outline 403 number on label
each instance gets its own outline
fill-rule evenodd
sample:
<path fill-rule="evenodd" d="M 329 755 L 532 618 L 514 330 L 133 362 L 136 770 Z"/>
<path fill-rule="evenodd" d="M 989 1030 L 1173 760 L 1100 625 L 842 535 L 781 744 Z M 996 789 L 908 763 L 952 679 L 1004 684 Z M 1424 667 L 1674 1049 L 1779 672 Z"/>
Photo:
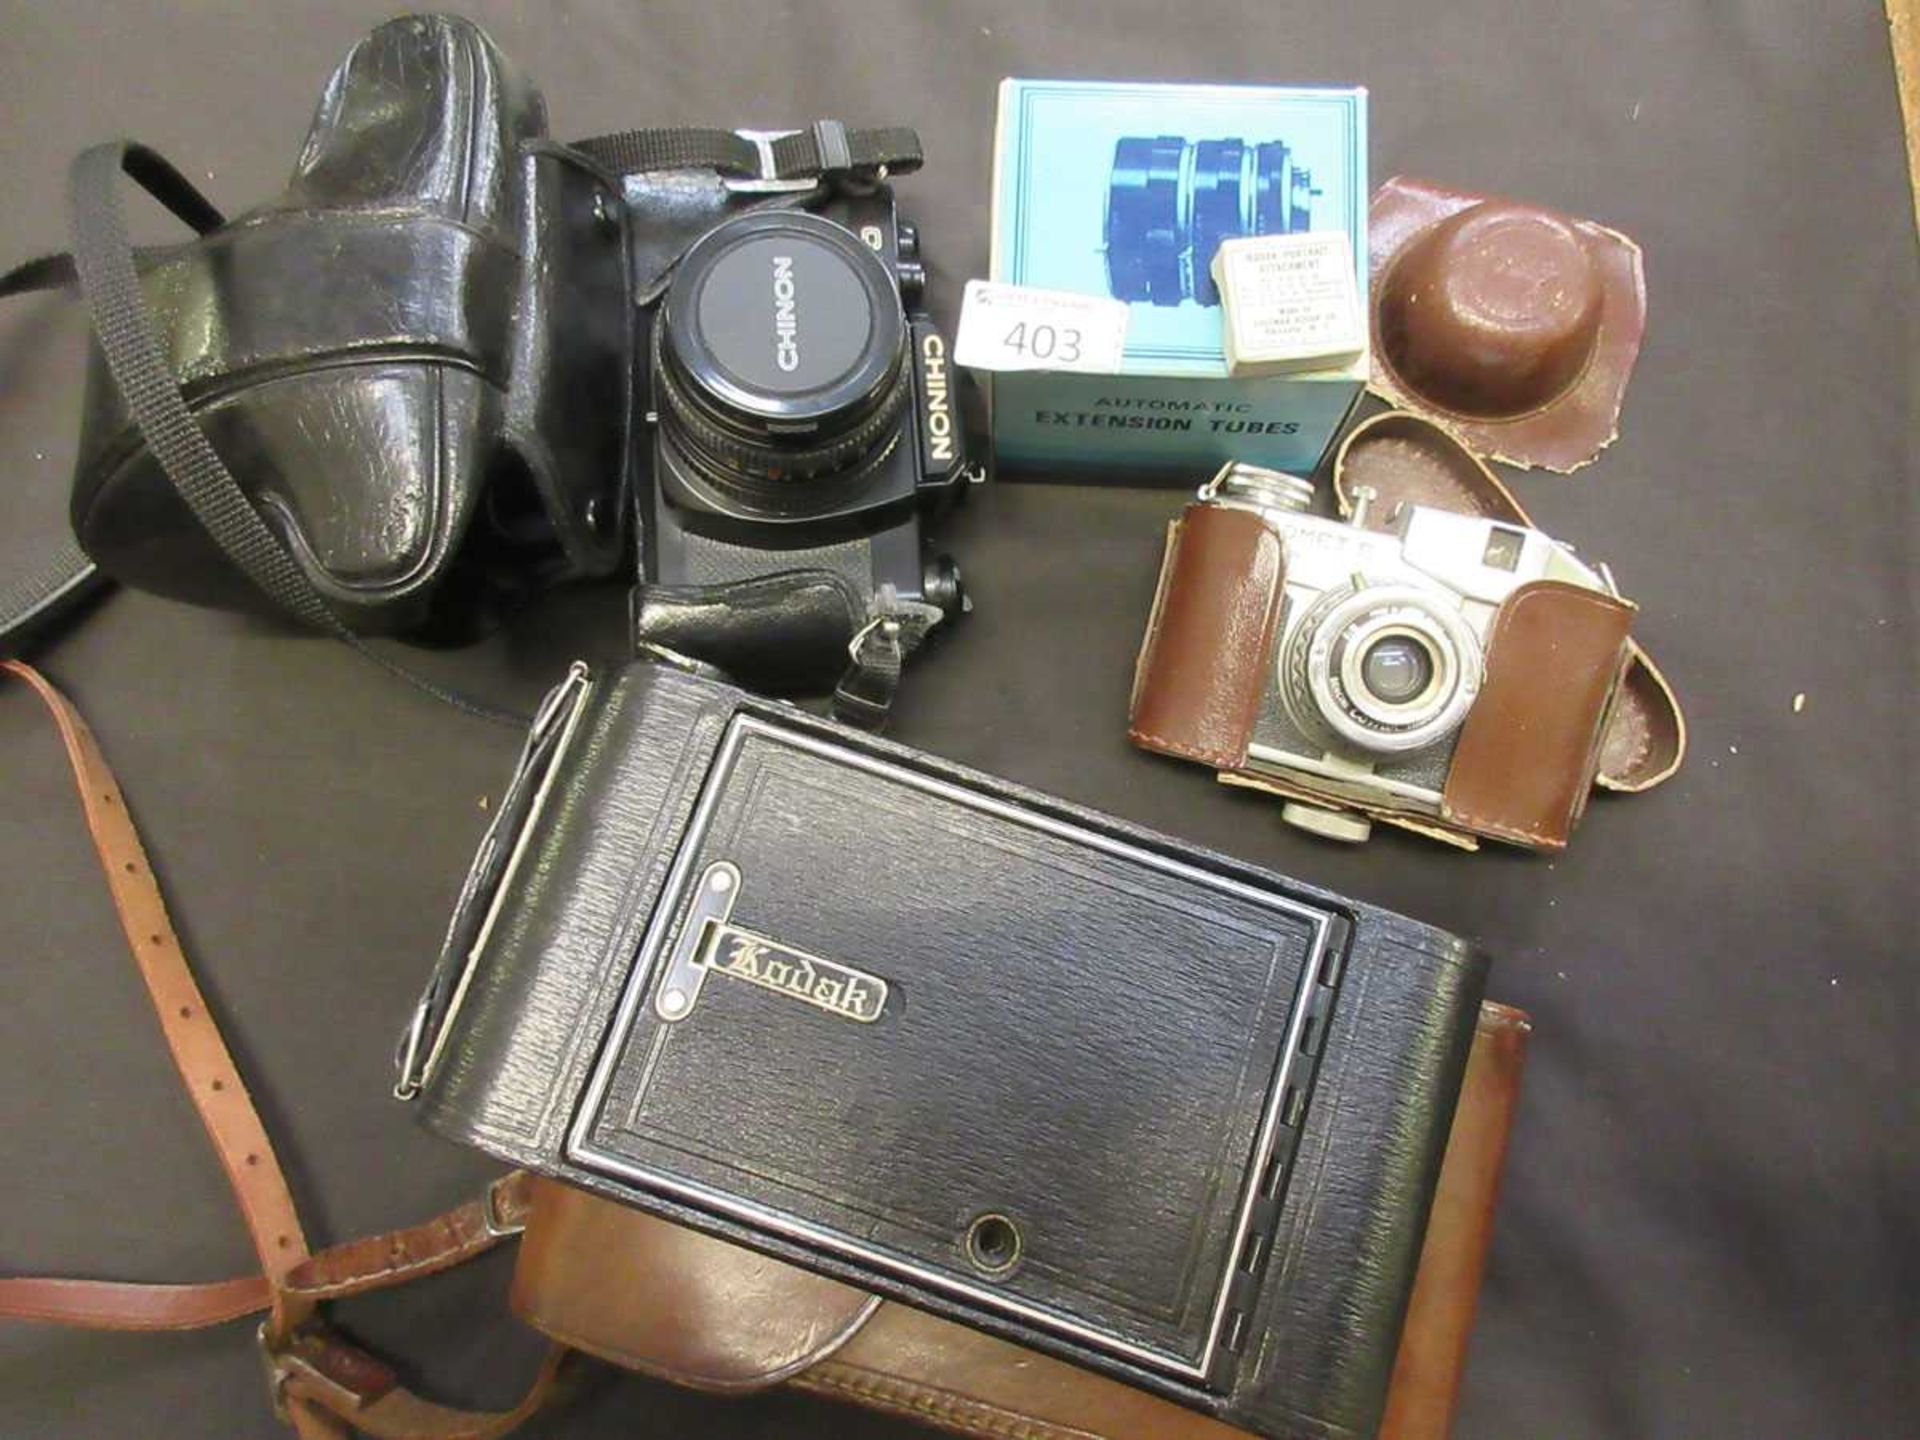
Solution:
<path fill-rule="evenodd" d="M 1110 374 L 1120 371 L 1130 307 L 1124 302 L 1102 297 L 975 280 L 967 285 L 954 355 L 959 365 L 995 371 L 1050 370 Z"/>

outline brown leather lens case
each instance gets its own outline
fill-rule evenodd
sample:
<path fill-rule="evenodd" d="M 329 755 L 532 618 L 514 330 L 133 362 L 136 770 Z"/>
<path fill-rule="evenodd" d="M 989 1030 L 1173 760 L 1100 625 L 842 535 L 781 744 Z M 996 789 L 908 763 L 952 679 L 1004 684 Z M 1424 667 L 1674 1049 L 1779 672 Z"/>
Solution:
<path fill-rule="evenodd" d="M 551 1181 L 540 1181 L 511 1290 L 516 1315 L 558 1341 L 637 1371 L 706 1391 L 746 1392 L 788 1383 L 959 1433 L 1017 1440 L 1244 1440 L 1242 1431 L 1121 1383 Z M 1447 1434 L 1465 1360 L 1530 1027 L 1523 1012 L 1487 1003 L 1481 1012 L 1433 1202 L 1396 1361 L 1381 1440 L 1441 1440 Z"/>
<path fill-rule="evenodd" d="M 1625 391 L 1645 330 L 1647 302 L 1640 247 L 1617 230 L 1531 204 L 1452 189 L 1397 175 L 1383 182 L 1370 203 L 1369 227 L 1374 373 L 1369 388 L 1400 408 L 1443 419 L 1475 452 L 1513 464 L 1568 471 L 1590 462 L 1614 437 Z"/>

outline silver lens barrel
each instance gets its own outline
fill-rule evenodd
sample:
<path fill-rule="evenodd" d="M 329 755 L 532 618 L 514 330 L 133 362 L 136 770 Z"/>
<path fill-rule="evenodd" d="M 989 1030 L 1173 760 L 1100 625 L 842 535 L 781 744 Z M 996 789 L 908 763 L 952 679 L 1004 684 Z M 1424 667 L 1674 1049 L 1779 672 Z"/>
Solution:
<path fill-rule="evenodd" d="M 1287 707 L 1301 727 L 1364 755 L 1399 755 L 1435 746 L 1457 730 L 1477 696 L 1483 673 L 1483 655 L 1477 636 L 1456 609 L 1430 592 L 1407 585 L 1370 585 L 1360 580 L 1322 596 L 1291 634 L 1279 660 L 1281 684 Z"/>

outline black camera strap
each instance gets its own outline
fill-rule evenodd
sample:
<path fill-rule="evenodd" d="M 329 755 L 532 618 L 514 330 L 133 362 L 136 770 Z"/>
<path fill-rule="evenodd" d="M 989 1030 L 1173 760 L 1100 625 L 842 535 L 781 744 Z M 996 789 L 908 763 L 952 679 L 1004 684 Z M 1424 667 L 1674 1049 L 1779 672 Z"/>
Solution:
<path fill-rule="evenodd" d="M 769 181 L 813 180 L 845 175 L 867 180 L 917 171 L 924 159 L 918 133 L 906 126 L 851 130 L 837 121 L 825 120 L 793 133 L 757 139 L 731 130 L 690 127 L 638 129 L 575 141 L 572 147 L 618 175 L 668 170 L 712 170 L 730 178 Z"/>
<path fill-rule="evenodd" d="M 109 582 L 79 547 L 70 531 L 63 530 L 32 566 L 0 580 L 0 653 L 15 653 L 26 641 Z M 223 223 L 223 215 L 174 166 L 146 146 L 128 145 L 125 160 L 127 172 L 172 213 L 200 235 Z M 0 299 L 72 286 L 79 282 L 74 256 L 58 252 L 29 260 L 0 276 Z"/>
<path fill-rule="evenodd" d="M 285 547 L 265 525 L 188 410 L 140 289 L 133 252 L 117 192 L 117 178 L 124 171 L 180 215 L 172 189 L 158 190 L 144 179 L 156 164 L 210 214 L 209 229 L 221 219 L 177 171 L 144 146 L 114 141 L 82 152 L 69 174 L 69 203 L 74 241 L 73 262 L 106 364 L 154 458 L 207 532 L 242 573 L 293 617 L 316 629 L 344 630 Z"/>
<path fill-rule="evenodd" d="M 0 578 L 0 656 L 18 653 L 37 635 L 110 582 L 79 548 L 70 531 L 63 531 L 51 538 L 46 550 L 27 567 Z"/>

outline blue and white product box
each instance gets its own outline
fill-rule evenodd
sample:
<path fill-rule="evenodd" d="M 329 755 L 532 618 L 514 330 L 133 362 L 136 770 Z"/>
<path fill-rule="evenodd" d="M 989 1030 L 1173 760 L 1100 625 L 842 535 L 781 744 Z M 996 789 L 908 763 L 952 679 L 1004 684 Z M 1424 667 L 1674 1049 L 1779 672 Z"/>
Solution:
<path fill-rule="evenodd" d="M 1363 88 L 1006 80 L 1000 86 L 993 186 L 991 277 L 996 282 L 1116 298 L 1130 305 L 1123 357 L 1117 375 L 1022 370 L 993 374 L 990 391 L 995 455 L 1016 478 L 1197 483 L 1229 458 L 1306 474 L 1314 468 L 1365 388 L 1369 359 L 1365 352 L 1334 369 L 1229 379 L 1219 298 L 1209 267 L 1221 240 L 1235 235 L 1335 231 L 1348 235 L 1363 309 L 1367 292 L 1367 95 Z"/>

